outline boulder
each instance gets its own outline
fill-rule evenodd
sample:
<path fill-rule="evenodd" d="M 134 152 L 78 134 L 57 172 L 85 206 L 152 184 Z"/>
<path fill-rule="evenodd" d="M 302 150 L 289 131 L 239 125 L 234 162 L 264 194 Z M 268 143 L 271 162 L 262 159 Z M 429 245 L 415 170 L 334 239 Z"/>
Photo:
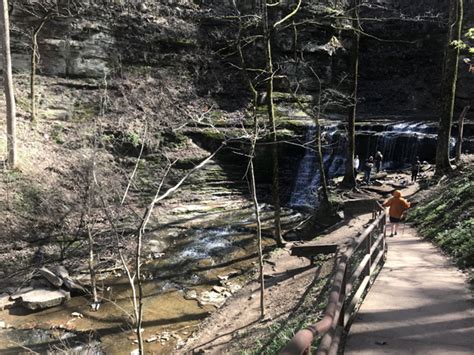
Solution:
<path fill-rule="evenodd" d="M 39 273 L 46 279 L 54 286 L 59 288 L 60 287 L 62 286 L 63 282 L 63 280 L 50 270 L 44 267 L 40 269 L 39 268 Z"/>
<path fill-rule="evenodd" d="M 206 291 L 202 293 L 201 294 L 198 300 L 201 306 L 202 305 L 212 305 L 217 307 L 218 308 L 223 305 L 227 298 L 223 295 L 214 291 Z"/>
<path fill-rule="evenodd" d="M 32 310 L 36 310 L 48 308 L 56 306 L 61 304 L 68 300 L 70 296 L 69 292 L 62 290 L 36 289 L 23 294 L 20 297 L 21 304 L 26 308 Z"/>
<path fill-rule="evenodd" d="M 2 311 L 5 309 L 7 309 L 12 308 L 15 303 L 15 301 L 10 299 L 10 295 L 6 293 L 2 293 L 4 294 L 0 294 L 0 311 Z"/>
<path fill-rule="evenodd" d="M 61 265 L 57 265 L 52 268 L 52 272 L 57 276 L 63 279 L 63 280 L 69 277 L 69 273 L 65 267 Z"/>
<path fill-rule="evenodd" d="M 86 289 L 79 283 L 73 280 L 69 277 L 67 277 L 63 279 L 63 286 L 69 291 L 74 294 L 79 294 L 81 295 L 86 293 Z"/>

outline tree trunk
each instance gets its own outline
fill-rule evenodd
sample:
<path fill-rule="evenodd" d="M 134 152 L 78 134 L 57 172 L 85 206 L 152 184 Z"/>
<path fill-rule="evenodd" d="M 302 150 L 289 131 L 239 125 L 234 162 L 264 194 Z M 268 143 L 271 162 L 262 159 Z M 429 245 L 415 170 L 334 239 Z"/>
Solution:
<path fill-rule="evenodd" d="M 456 160 L 457 164 L 461 160 L 462 148 L 463 133 L 464 119 L 466 115 L 470 108 L 469 104 L 468 106 L 465 106 L 459 117 L 458 126 L 458 142 L 456 150 Z"/>
<path fill-rule="evenodd" d="M 239 17 L 239 31 L 237 35 L 237 50 L 239 54 L 240 63 L 242 67 L 242 70 L 249 86 L 249 89 L 252 94 L 252 110 L 254 130 L 249 157 L 249 168 L 247 177 L 250 184 L 250 191 L 252 198 L 255 214 L 255 218 L 257 225 L 257 247 L 259 271 L 260 293 L 260 317 L 261 319 L 265 318 L 265 284 L 263 276 L 263 260 L 262 237 L 262 223 L 260 217 L 260 210 L 258 206 L 257 189 L 255 181 L 255 167 L 254 163 L 255 151 L 255 147 L 257 143 L 258 135 L 258 119 L 257 115 L 258 93 L 247 71 L 247 66 L 242 49 L 242 19 L 241 14 L 236 4 L 235 0 L 232 0 L 234 7 Z"/>
<path fill-rule="evenodd" d="M 442 80 L 442 85 L 441 98 L 442 104 L 438 132 L 438 138 L 436 154 L 436 167 L 435 171 L 436 175 L 442 175 L 453 170 L 449 160 L 450 146 L 451 130 L 454 108 L 459 55 L 459 47 L 451 45 L 453 41 L 461 39 L 463 10 L 463 0 L 449 0 L 449 23 L 447 43 L 446 47 Z"/>
<path fill-rule="evenodd" d="M 327 183 L 326 176 L 324 168 L 324 164 L 321 143 L 321 128 L 319 120 L 319 116 L 315 118 L 316 130 L 316 142 L 317 156 L 318 164 L 321 176 L 320 181 L 322 185 L 321 194 L 322 199 L 320 202 L 323 208 L 330 206 L 329 199 Z"/>
<path fill-rule="evenodd" d="M 7 164 L 10 168 L 14 168 L 16 164 L 16 111 L 14 93 L 12 74 L 12 68 L 10 48 L 9 18 L 8 7 L 8 0 L 3 0 L 1 10 L 1 33 L 2 43 L 4 87 L 6 99 L 7 136 L 7 145 L 8 153 Z"/>
<path fill-rule="evenodd" d="M 36 98 L 35 87 L 36 67 L 37 45 L 36 38 L 36 34 L 35 31 L 32 35 L 32 46 L 31 61 L 30 86 L 30 90 L 31 96 L 30 100 L 31 112 L 31 116 L 30 118 L 33 123 L 36 119 Z"/>
<path fill-rule="evenodd" d="M 248 73 L 245 59 L 243 54 L 241 42 L 242 27 L 241 18 L 241 14 L 236 4 L 235 0 L 232 1 L 239 18 L 239 29 L 237 37 L 237 48 L 242 69 L 249 86 L 249 89 L 252 94 L 253 115 L 254 133 L 249 158 L 249 174 L 248 178 L 250 183 L 250 190 L 254 207 L 257 230 L 257 249 L 259 261 L 260 302 L 260 309 L 261 319 L 265 318 L 265 307 L 264 296 L 265 286 L 264 281 L 263 260 L 262 237 L 262 228 L 256 188 L 255 173 L 254 160 L 256 143 L 258 138 L 258 119 L 257 115 L 258 93 Z"/>
<path fill-rule="evenodd" d="M 37 38 L 39 33 L 44 25 L 48 19 L 50 15 L 49 14 L 44 17 L 39 25 L 33 30 L 32 35 L 32 44 L 31 42 L 32 50 L 31 54 L 30 83 L 31 99 L 30 103 L 31 109 L 31 120 L 33 123 L 36 119 L 36 88 L 35 84 L 36 80 L 36 73 L 38 61 L 38 49 Z"/>
<path fill-rule="evenodd" d="M 351 13 L 353 17 L 352 25 L 353 27 L 353 46 L 351 50 L 351 58 L 353 81 L 352 79 L 351 95 L 352 103 L 349 109 L 348 118 L 347 138 L 348 142 L 346 161 L 345 174 L 342 184 L 348 188 L 354 188 L 356 184 L 354 173 L 354 165 L 355 141 L 355 127 L 357 104 L 358 73 L 359 71 L 359 49 L 360 35 L 358 31 L 360 27 L 358 12 L 359 0 L 353 0 L 351 4 L 352 9 Z"/>
<path fill-rule="evenodd" d="M 271 31 L 269 26 L 268 13 L 268 6 L 265 1 L 262 5 L 263 25 L 263 34 L 265 45 L 267 79 L 267 108 L 269 120 L 271 128 L 272 154 L 272 201 L 274 208 L 274 238 L 279 246 L 283 245 L 284 243 L 281 233 L 280 210 L 279 183 L 279 171 L 278 150 L 276 128 L 273 97 L 273 82 L 274 78 L 272 57 L 271 36 Z"/>
<path fill-rule="evenodd" d="M 250 157 L 249 177 L 251 190 L 251 193 L 254 206 L 256 220 L 257 226 L 257 246 L 259 262 L 259 271 L 260 293 L 260 317 L 262 320 L 265 316 L 264 294 L 265 288 L 264 280 L 263 261 L 262 238 L 261 229 L 262 231 L 261 223 L 260 214 L 257 197 L 255 182 L 254 164 L 253 163 L 255 147 L 255 139 L 254 139 L 251 156 Z"/>

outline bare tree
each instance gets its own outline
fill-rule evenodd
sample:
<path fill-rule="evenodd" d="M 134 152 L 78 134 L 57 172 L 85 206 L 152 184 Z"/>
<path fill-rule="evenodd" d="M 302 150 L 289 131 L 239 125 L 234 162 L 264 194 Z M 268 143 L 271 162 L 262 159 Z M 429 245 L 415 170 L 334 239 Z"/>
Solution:
<path fill-rule="evenodd" d="M 449 157 L 450 151 L 451 128 L 453 117 L 458 69 L 460 48 L 452 43 L 461 41 L 463 12 L 463 0 L 449 0 L 449 15 L 447 43 L 445 53 L 444 65 L 442 79 L 442 87 L 441 98 L 442 104 L 438 132 L 438 140 L 436 154 L 436 174 L 440 175 L 451 172 L 452 168 Z"/>
<path fill-rule="evenodd" d="M 296 93 L 292 93 L 293 97 L 302 111 L 312 118 L 316 128 L 314 139 L 314 148 L 316 151 L 316 156 L 320 175 L 321 189 L 320 197 L 322 198 L 319 202 L 321 203 L 321 207 L 325 208 L 330 206 L 327 178 L 324 167 L 324 163 L 322 149 L 322 139 L 320 119 L 324 104 L 323 105 L 322 98 L 323 92 L 321 79 L 314 69 L 310 67 L 310 70 L 317 79 L 319 87 L 317 103 L 309 109 L 302 104 L 301 100 L 298 99 Z"/>
<path fill-rule="evenodd" d="M 52 14 L 48 14 L 43 17 L 38 25 L 32 30 L 31 41 L 31 49 L 30 72 L 30 106 L 31 114 L 30 118 L 33 123 L 36 119 L 36 88 L 35 84 L 36 80 L 36 72 L 40 57 L 38 51 L 38 43 L 37 41 L 38 35 L 45 24 L 51 15 Z"/>
<path fill-rule="evenodd" d="M 350 56 L 352 68 L 352 77 L 350 95 L 352 101 L 349 107 L 347 122 L 347 139 L 348 143 L 346 161 L 345 175 L 343 181 L 343 185 L 349 188 L 354 188 L 356 184 L 354 173 L 355 134 L 355 126 L 357 106 L 357 95 L 359 66 L 359 49 L 360 35 L 359 30 L 360 26 L 358 10 L 359 0 L 352 0 L 350 12 L 352 17 L 352 47 L 350 52 Z"/>
<path fill-rule="evenodd" d="M 30 117 L 31 121 L 35 121 L 37 116 L 36 103 L 36 75 L 40 59 L 40 55 L 38 47 L 38 37 L 44 26 L 49 20 L 61 18 L 65 18 L 79 15 L 82 9 L 76 0 L 64 2 L 60 0 L 43 0 L 41 1 L 27 1 L 19 4 L 19 9 L 37 20 L 31 28 L 31 35 L 30 79 Z"/>
<path fill-rule="evenodd" d="M 274 236 L 279 246 L 285 244 L 281 234 L 280 207 L 279 168 L 278 153 L 278 142 L 276 129 L 274 99 L 273 98 L 275 73 L 273 64 L 272 41 L 273 33 L 283 24 L 291 19 L 299 10 L 303 0 L 298 0 L 293 10 L 281 19 L 270 25 L 269 8 L 278 5 L 280 1 L 274 1 L 269 3 L 265 1 L 261 1 L 262 28 L 265 52 L 266 70 L 267 77 L 266 94 L 266 99 L 268 116 L 271 129 L 272 153 L 272 198 L 275 212 L 274 215 Z"/>
<path fill-rule="evenodd" d="M 16 145 L 16 110 L 14 92 L 12 73 L 12 65 L 10 47 L 10 34 L 9 23 L 8 0 L 3 0 L 1 10 L 1 34 L 2 44 L 3 66 L 4 87 L 6 99 L 7 138 L 7 144 L 8 154 L 7 163 L 9 167 L 14 168 L 16 165 L 17 154 Z"/>
<path fill-rule="evenodd" d="M 252 95 L 252 113 L 254 129 L 253 135 L 251 139 L 251 146 L 249 156 L 249 162 L 247 174 L 247 178 L 249 182 L 252 199 L 254 207 L 257 229 L 256 233 L 257 247 L 259 262 L 260 301 L 260 317 L 263 319 L 265 315 L 265 310 L 264 295 L 265 291 L 263 265 L 262 234 L 262 226 L 258 202 L 255 177 L 255 166 L 254 162 L 257 139 L 258 139 L 258 117 L 257 113 L 258 101 L 258 93 L 252 80 L 249 75 L 242 48 L 242 19 L 241 14 L 234 0 L 233 0 L 233 4 L 238 16 L 238 32 L 236 44 L 242 71 L 246 79 L 250 91 Z"/>

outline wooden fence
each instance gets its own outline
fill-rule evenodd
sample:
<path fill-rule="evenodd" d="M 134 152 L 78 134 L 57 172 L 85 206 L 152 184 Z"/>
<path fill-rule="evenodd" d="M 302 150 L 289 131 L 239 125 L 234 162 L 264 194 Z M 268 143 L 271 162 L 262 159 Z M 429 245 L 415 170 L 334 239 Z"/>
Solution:
<path fill-rule="evenodd" d="M 373 212 L 373 221 L 353 243 L 350 247 L 337 257 L 336 271 L 333 279 L 327 306 L 322 320 L 299 331 L 295 335 L 280 353 L 282 355 L 290 355 L 311 354 L 311 345 L 313 341 L 323 336 L 316 354 L 337 354 L 343 333 L 348 327 L 356 314 L 358 304 L 371 283 L 375 270 L 383 265 L 387 249 L 385 228 L 386 220 L 386 215 L 384 211 Z"/>

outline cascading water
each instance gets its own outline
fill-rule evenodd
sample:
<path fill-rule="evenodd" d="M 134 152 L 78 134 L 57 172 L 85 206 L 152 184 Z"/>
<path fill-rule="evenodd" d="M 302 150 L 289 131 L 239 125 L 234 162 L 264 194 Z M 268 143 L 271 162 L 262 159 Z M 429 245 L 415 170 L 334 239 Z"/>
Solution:
<path fill-rule="evenodd" d="M 308 127 L 305 136 L 305 153 L 299 165 L 294 186 L 291 195 L 289 203 L 289 207 L 307 207 L 314 208 L 318 202 L 318 196 L 317 191 L 320 185 L 321 176 L 318 165 L 314 143 L 315 139 L 316 129 L 314 125 Z M 328 177 L 332 177 L 336 175 L 344 172 L 344 166 L 345 160 L 343 156 L 340 141 L 335 135 L 337 132 L 337 125 L 322 127 L 323 155 L 323 164 Z"/>
<path fill-rule="evenodd" d="M 362 164 L 369 156 L 374 156 L 378 150 L 384 155 L 382 169 L 389 170 L 409 167 L 417 155 L 422 160 L 433 161 L 435 157 L 437 138 L 437 125 L 433 122 L 376 122 L 358 123 L 356 129 L 356 149 L 355 154 L 359 155 Z M 294 186 L 288 203 L 290 207 L 307 207 L 314 208 L 318 203 L 317 191 L 320 184 L 320 175 L 314 147 L 315 126 L 309 125 L 305 135 L 305 153 L 299 164 Z M 322 128 L 323 153 L 324 168 L 328 179 L 343 175 L 345 171 L 346 152 L 347 142 L 346 131 L 342 125 L 334 124 Z M 451 137 L 451 148 L 453 152 L 457 140 Z"/>
<path fill-rule="evenodd" d="M 417 155 L 422 160 L 432 161 L 435 157 L 437 137 L 437 127 L 435 123 L 429 122 L 399 122 L 397 123 L 386 123 L 382 125 L 372 124 L 369 123 L 360 125 L 356 133 L 356 153 L 363 159 L 374 155 L 378 150 L 384 155 L 382 169 L 389 170 L 408 167 Z M 451 137 L 451 148 L 453 151 L 456 144 L 456 139 Z"/>
<path fill-rule="evenodd" d="M 308 126 L 305 136 L 305 153 L 299 165 L 295 184 L 291 196 L 289 204 L 291 207 L 306 206 L 311 206 L 315 204 L 317 200 L 317 196 L 312 188 L 313 184 L 313 180 L 319 180 L 319 173 L 316 172 L 316 153 L 313 147 L 310 146 L 314 140 L 315 132 L 315 125 Z"/>

